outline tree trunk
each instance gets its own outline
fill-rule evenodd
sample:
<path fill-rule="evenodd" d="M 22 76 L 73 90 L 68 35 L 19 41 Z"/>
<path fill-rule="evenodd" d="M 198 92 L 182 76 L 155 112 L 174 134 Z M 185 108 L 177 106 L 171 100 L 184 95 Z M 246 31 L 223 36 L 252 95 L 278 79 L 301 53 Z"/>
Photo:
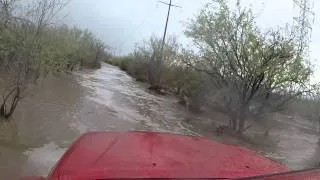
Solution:
<path fill-rule="evenodd" d="M 0 116 L 6 119 L 9 119 L 13 114 L 21 98 L 20 95 L 20 87 L 18 86 L 11 91 L 9 93 L 4 99 L 0 108 Z M 7 110 L 7 101 L 9 98 L 13 93 L 14 92 L 15 92 L 14 97 L 12 99 L 11 104 L 9 110 Z"/>
<path fill-rule="evenodd" d="M 13 114 L 17 106 L 19 101 L 20 101 L 20 89 L 18 89 L 16 95 L 13 100 L 11 104 L 10 110 L 9 111 L 6 116 L 6 118 L 10 118 Z"/>
<path fill-rule="evenodd" d="M 178 95 L 182 94 L 181 93 L 181 87 L 178 87 L 176 93 Z"/>
<path fill-rule="evenodd" d="M 229 127 L 233 129 L 232 130 L 236 131 L 237 127 L 237 117 L 235 113 L 229 112 L 231 113 L 231 117 L 229 123 Z"/>
<path fill-rule="evenodd" d="M 239 120 L 238 133 L 240 134 L 244 131 L 245 119 L 244 118 L 240 116 L 238 122 Z"/>
<path fill-rule="evenodd" d="M 238 113 L 238 119 L 237 117 L 238 123 L 238 128 L 237 130 L 240 135 L 244 130 L 245 128 L 245 120 L 246 120 L 245 118 L 246 106 L 242 106 L 244 107 L 241 107 Z"/>

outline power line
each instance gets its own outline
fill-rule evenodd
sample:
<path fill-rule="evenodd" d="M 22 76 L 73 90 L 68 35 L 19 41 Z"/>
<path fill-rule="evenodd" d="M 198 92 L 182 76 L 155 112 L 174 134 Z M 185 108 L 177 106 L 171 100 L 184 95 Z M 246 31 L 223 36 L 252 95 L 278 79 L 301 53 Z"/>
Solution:
<path fill-rule="evenodd" d="M 171 8 L 172 7 L 182 8 L 183 7 L 173 4 L 172 5 L 172 0 L 169 1 L 171 2 L 167 3 L 162 1 L 159 1 L 159 2 L 168 6 L 168 10 L 167 17 L 166 21 L 165 28 L 162 41 L 161 48 L 161 55 L 159 60 L 161 61 L 164 49 L 164 46 L 166 38 L 167 31 L 169 19 Z M 133 32 L 130 36 L 134 37 L 134 36 L 137 32 L 141 30 L 147 21 L 148 20 L 149 20 L 150 16 L 148 16 L 149 18 L 146 19 L 142 21 L 142 22 L 134 32 L 133 30 Z M 125 40 L 119 44 L 121 45 L 119 46 L 124 46 L 122 45 L 126 44 L 127 40 Z M 148 14 L 150 14 L 149 12 Z"/>
<path fill-rule="evenodd" d="M 123 41 L 122 40 L 120 44 L 119 42 L 119 46 L 120 48 L 127 44 L 128 41 L 133 39 L 139 31 L 141 31 L 148 22 L 152 16 L 151 14 L 155 13 L 154 12 L 154 11 L 152 8 L 151 11 L 146 14 L 150 15 L 142 21 L 129 36 L 126 36 L 129 38 L 125 38 Z"/>
<path fill-rule="evenodd" d="M 142 21 L 140 25 L 139 23 L 139 27 L 138 25 L 137 28 L 129 35 L 131 38 L 128 38 L 124 40 L 120 43 L 120 46 L 122 46 L 126 44 L 128 40 L 129 39 L 133 38 L 134 36 L 135 38 L 136 33 L 140 31 L 142 28 L 143 30 L 143 27 L 146 23 L 148 19 L 146 19 Z"/>

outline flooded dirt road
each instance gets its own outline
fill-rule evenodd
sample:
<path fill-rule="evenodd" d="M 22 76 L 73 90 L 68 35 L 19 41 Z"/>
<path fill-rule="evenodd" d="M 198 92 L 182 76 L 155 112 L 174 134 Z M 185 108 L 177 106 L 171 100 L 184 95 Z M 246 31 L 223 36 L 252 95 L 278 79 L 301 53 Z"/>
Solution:
<path fill-rule="evenodd" d="M 0 178 L 11 175 L 46 175 L 69 145 L 82 133 L 96 130 L 111 131 L 146 130 L 171 132 L 183 134 L 202 135 L 201 129 L 185 124 L 185 119 L 199 117 L 186 112 L 184 107 L 179 105 L 176 98 L 172 97 L 155 95 L 147 91 L 144 85 L 136 82 L 124 72 L 113 66 L 103 64 L 101 69 L 93 71 L 87 70 L 78 74 L 68 76 L 62 75 L 50 76 L 36 87 L 31 95 L 24 99 L 17 109 L 12 122 L 1 124 L 0 129 Z M 277 147 L 260 150 L 269 157 L 282 161 L 294 169 L 301 169 L 307 167 L 320 157 L 320 151 L 316 145 L 317 136 L 301 130 L 300 126 L 312 127 L 311 123 L 301 124 L 290 121 L 282 128 L 275 129 L 271 136 L 277 140 Z"/>

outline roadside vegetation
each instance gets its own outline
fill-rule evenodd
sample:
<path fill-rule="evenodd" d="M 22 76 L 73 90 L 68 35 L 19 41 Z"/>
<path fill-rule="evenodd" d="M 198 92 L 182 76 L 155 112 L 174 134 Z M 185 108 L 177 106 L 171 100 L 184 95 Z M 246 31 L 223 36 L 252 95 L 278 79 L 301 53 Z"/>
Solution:
<path fill-rule="evenodd" d="M 161 53 L 161 37 L 152 37 L 146 41 L 141 42 L 136 48 L 134 52 L 126 56 L 108 58 L 105 62 L 118 66 L 136 79 L 150 84 L 149 88 L 161 94 L 168 93 L 174 93 L 181 99 L 181 103 L 186 105 L 187 109 L 199 112 L 204 108 L 217 112 L 225 114 L 228 118 L 223 127 L 241 134 L 250 128 L 259 120 L 267 120 L 263 117 L 273 113 L 288 113 L 293 111 L 300 116 L 309 116 L 308 119 L 319 121 L 318 108 L 318 85 L 310 83 L 314 69 L 308 57 L 309 34 L 311 27 L 308 18 L 294 17 L 294 23 L 266 31 L 262 31 L 256 24 L 256 20 L 251 9 L 242 7 L 239 0 L 236 4 L 236 8 L 230 8 L 226 0 L 213 1 L 204 7 L 202 11 L 187 24 L 185 35 L 193 41 L 197 51 L 184 48 L 178 42 L 176 38 L 172 36 L 166 41 L 164 51 Z"/>
<path fill-rule="evenodd" d="M 103 42 L 96 38 L 91 32 L 63 24 L 59 24 L 61 10 L 65 7 L 67 1 L 61 0 L 41 0 L 29 1 L 7 0 L 0 0 L 0 84 L 1 88 L 0 111 L 0 117 L 7 119 L 11 117 L 20 101 L 24 96 L 24 92 L 28 89 L 30 85 L 35 84 L 39 78 L 45 77 L 49 73 L 55 72 L 62 73 L 70 72 L 78 68 L 84 67 L 91 68 L 100 68 L 100 60 L 104 59 L 106 52 L 106 48 Z"/>
<path fill-rule="evenodd" d="M 319 97 L 318 85 L 310 83 L 314 70 L 308 55 L 309 37 L 311 26 L 307 12 L 293 18 L 295 23 L 263 31 L 256 24 L 256 18 L 250 8 L 242 7 L 240 1 L 236 3 L 234 8 L 230 8 L 226 0 L 213 1 L 204 7 L 201 12 L 186 24 L 185 34 L 194 43 L 192 49 L 183 47 L 175 36 L 169 36 L 166 41 L 162 52 L 162 37 L 153 36 L 139 43 L 133 52 L 125 56 L 109 56 L 105 44 L 89 31 L 59 23 L 61 11 L 66 5 L 66 0 L 38 0 L 32 1 L 0 0 L 0 91 L 2 98 L 0 102 L 0 118 L 9 119 L 13 114 L 25 92 L 40 79 L 51 73 L 68 73 L 81 68 L 99 68 L 101 60 L 113 65 L 117 66 L 138 80 L 149 84 L 149 89 L 163 95 L 170 94 L 179 97 L 179 103 L 185 106 L 187 111 L 199 112 L 208 111 L 224 114 L 227 118 L 223 126 L 215 127 L 216 131 L 230 131 L 241 134 L 252 127 L 257 122 L 265 121 L 268 114 L 280 113 L 300 116 L 315 122 L 320 130 Z M 301 12 L 307 11 L 301 8 Z"/>

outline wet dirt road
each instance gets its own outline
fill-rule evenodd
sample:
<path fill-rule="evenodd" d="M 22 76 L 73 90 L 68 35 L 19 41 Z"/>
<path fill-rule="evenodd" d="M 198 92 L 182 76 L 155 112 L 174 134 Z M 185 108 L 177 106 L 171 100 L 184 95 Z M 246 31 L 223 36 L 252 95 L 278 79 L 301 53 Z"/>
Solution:
<path fill-rule="evenodd" d="M 101 70 L 89 70 L 70 76 L 61 75 L 51 76 L 39 84 L 32 94 L 19 105 L 12 122 L 0 125 L 0 177 L 12 175 L 46 175 L 69 145 L 81 134 L 88 131 L 117 131 L 140 130 L 161 131 L 195 135 L 201 135 L 201 131 L 186 124 L 184 120 L 195 116 L 185 112 L 185 108 L 179 105 L 174 97 L 161 96 L 155 95 L 147 91 L 144 85 L 136 82 L 124 72 L 113 66 L 103 64 Z M 277 147 L 270 150 L 260 150 L 268 156 L 282 161 L 294 169 L 302 169 L 320 157 L 320 151 L 316 147 L 316 136 L 300 131 L 294 122 L 291 128 L 275 130 L 273 136 L 278 139 Z M 313 126 L 307 123 L 300 126 Z"/>

